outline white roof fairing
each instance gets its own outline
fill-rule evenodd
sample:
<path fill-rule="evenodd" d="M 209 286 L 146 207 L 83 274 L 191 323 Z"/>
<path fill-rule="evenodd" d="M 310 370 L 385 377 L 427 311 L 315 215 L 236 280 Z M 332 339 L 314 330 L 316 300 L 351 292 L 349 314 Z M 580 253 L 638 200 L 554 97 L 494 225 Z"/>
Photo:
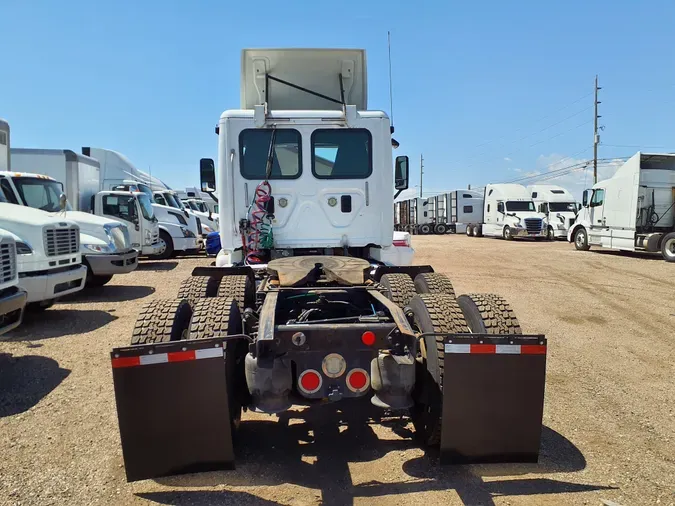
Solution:
<path fill-rule="evenodd" d="M 268 101 L 269 110 L 342 110 L 341 99 L 340 74 L 341 74 L 346 105 L 355 105 L 358 110 L 367 110 L 367 82 L 365 49 L 294 49 L 246 49 L 242 50 L 241 89 L 241 109 L 251 109 Z M 337 103 L 270 79 L 266 80 L 265 75 L 271 76 L 334 99 Z"/>

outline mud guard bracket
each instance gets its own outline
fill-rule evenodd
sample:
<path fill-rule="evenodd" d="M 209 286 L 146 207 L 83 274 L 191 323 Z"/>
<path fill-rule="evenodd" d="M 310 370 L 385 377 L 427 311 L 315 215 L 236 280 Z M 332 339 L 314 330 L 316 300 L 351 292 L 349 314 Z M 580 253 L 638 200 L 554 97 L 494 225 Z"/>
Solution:
<path fill-rule="evenodd" d="M 441 463 L 537 462 L 539 455 L 545 386 L 547 342 L 543 335 L 506 335 L 453 334 L 445 337 L 441 448 Z"/>
<path fill-rule="evenodd" d="M 234 457 L 228 403 L 228 391 L 222 337 L 200 340 L 141 345 L 113 349 L 111 354 L 113 379 L 125 469 L 128 482 L 171 475 L 234 468 Z"/>

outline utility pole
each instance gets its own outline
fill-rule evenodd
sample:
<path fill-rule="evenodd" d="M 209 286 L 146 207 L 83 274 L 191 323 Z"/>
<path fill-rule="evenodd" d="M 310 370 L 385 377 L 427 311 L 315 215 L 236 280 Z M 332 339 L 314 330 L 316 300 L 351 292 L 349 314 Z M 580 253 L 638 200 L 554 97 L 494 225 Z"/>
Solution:
<path fill-rule="evenodd" d="M 423 194 L 423 156 L 421 153 L 420 158 L 420 192 L 419 197 L 422 198 Z"/>
<path fill-rule="evenodd" d="M 598 106 L 601 102 L 598 101 L 598 91 L 601 89 L 598 85 L 598 77 L 596 74 L 595 78 L 594 99 L 594 142 L 593 146 L 594 150 L 594 159 L 593 163 L 594 173 L 594 184 L 597 183 L 597 153 L 599 141 L 598 126 L 598 120 L 601 116 L 598 115 Z"/>

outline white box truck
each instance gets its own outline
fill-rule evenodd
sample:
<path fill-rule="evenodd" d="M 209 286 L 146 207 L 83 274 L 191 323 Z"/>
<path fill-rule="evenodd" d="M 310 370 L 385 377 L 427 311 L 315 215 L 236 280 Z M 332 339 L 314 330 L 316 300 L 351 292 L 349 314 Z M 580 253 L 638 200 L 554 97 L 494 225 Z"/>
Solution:
<path fill-rule="evenodd" d="M 481 219 L 483 203 L 483 193 L 479 191 L 467 189 L 460 189 L 427 198 L 427 211 L 433 223 L 433 230 L 435 234 L 456 233 L 464 233 L 468 223 L 476 223 Z"/>
<path fill-rule="evenodd" d="M 0 117 L 0 171 L 5 171 L 10 170 L 10 127 L 8 122 Z"/>
<path fill-rule="evenodd" d="M 548 220 L 547 236 L 549 240 L 553 240 L 557 238 L 567 238 L 567 233 L 569 229 L 575 222 L 578 206 L 572 194 L 566 189 L 560 186 L 543 184 L 535 184 L 527 187 L 538 211 L 546 215 Z"/>
<path fill-rule="evenodd" d="M 650 154 L 638 152 L 621 166 L 612 178 L 596 183 L 592 189 L 585 190 L 583 194 L 582 206 L 577 215 L 575 223 L 568 232 L 568 241 L 573 241 L 577 250 L 588 250 L 592 246 L 631 251 L 660 252 L 666 261 L 675 263 L 675 154 Z"/>
<path fill-rule="evenodd" d="M 152 202 L 153 212 L 159 223 L 159 241 L 162 246 L 160 252 L 152 257 L 159 259 L 170 258 L 176 252 L 194 252 L 199 250 L 198 231 L 196 222 L 191 222 L 190 217 L 181 210 L 156 203 L 154 196 L 154 190 L 170 190 L 170 188 L 160 180 L 136 168 L 127 157 L 120 153 L 109 149 L 89 147 L 82 147 L 82 154 L 99 160 L 102 185 L 101 190 L 144 192 Z"/>
<path fill-rule="evenodd" d="M 22 320 L 27 296 L 25 291 L 18 286 L 18 272 L 16 248 L 15 240 L 9 232 L 0 228 L 0 336 L 19 326 Z"/>
<path fill-rule="evenodd" d="M 102 286 L 109 282 L 114 275 L 132 272 L 137 266 L 138 252 L 133 248 L 129 227 L 117 219 L 92 214 L 92 199 L 100 189 L 99 166 L 97 161 L 69 150 L 11 148 L 11 155 L 14 172 L 0 172 L 0 183 L 7 199 L 13 203 L 53 212 L 60 211 L 59 195 L 64 192 L 70 199 L 66 207 L 68 217 L 80 226 L 80 241 L 83 263 L 87 268 L 87 286 Z"/>
<path fill-rule="evenodd" d="M 517 184 L 488 184 L 484 191 L 484 199 L 482 216 L 480 221 L 467 224 L 466 235 L 477 237 L 483 236 L 494 237 L 500 237 L 506 240 L 511 240 L 515 238 L 530 238 L 539 239 L 546 238 L 547 234 L 548 222 L 545 214 L 538 212 L 532 199 L 525 186 Z"/>

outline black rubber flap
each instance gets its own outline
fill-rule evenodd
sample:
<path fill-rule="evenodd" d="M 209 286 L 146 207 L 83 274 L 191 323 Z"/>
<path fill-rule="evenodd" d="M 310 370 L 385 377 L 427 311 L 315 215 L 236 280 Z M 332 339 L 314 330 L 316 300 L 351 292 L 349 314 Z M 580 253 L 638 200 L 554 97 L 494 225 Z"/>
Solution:
<path fill-rule="evenodd" d="M 228 403 L 228 395 L 222 337 L 209 339 L 134 346 L 115 349 L 111 353 L 113 377 L 120 432 L 127 482 L 170 475 L 234 468 L 234 459 Z"/>
<path fill-rule="evenodd" d="M 441 448 L 441 463 L 538 462 L 542 423 L 546 368 L 546 339 L 542 336 L 501 336 L 472 334 L 474 335 L 449 335 L 445 340 Z"/>

